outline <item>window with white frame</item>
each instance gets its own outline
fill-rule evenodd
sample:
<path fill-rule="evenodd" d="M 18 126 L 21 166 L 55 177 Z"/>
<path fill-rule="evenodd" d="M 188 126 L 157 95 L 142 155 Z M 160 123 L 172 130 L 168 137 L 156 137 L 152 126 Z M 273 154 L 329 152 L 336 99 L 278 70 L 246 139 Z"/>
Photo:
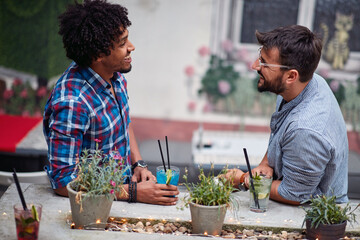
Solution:
<path fill-rule="evenodd" d="M 258 47 L 255 35 L 255 31 L 268 31 L 277 27 L 297 24 L 305 26 L 324 37 L 324 34 L 327 34 L 324 44 L 323 51 L 324 56 L 327 51 L 331 51 L 330 47 L 336 48 L 337 54 L 342 55 L 347 58 L 343 60 L 344 64 L 343 69 L 351 71 L 358 69 L 360 57 L 360 16 L 360 5 L 359 0 L 214 0 L 214 5 L 215 27 L 212 42 L 212 48 L 215 53 L 224 56 L 221 47 L 221 42 L 227 39 L 232 41 L 234 47 L 239 48 L 244 47 L 254 53 L 255 53 Z M 352 22 L 351 26 L 347 27 L 337 26 L 341 14 L 345 20 Z M 327 60 L 323 57 L 327 64 L 332 65 L 332 59 Z M 338 47 L 340 43 L 342 47 Z M 348 55 L 345 54 L 348 50 Z"/>

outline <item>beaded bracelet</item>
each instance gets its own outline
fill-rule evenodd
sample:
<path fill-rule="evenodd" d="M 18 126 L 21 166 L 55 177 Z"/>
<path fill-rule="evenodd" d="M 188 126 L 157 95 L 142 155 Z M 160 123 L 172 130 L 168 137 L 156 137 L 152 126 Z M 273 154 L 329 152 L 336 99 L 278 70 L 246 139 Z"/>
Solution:
<path fill-rule="evenodd" d="M 129 197 L 128 201 L 129 203 L 133 203 L 137 202 L 137 182 L 132 182 L 132 180 L 129 184 Z"/>

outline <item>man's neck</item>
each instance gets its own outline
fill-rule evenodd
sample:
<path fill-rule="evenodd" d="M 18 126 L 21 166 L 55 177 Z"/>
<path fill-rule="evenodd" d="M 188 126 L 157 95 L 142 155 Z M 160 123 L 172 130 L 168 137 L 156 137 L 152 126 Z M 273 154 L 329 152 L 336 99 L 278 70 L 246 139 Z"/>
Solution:
<path fill-rule="evenodd" d="M 115 73 L 106 71 L 106 69 L 99 63 L 95 62 L 90 65 L 90 66 L 96 73 L 100 75 L 100 77 L 110 84 L 111 84 L 111 79 Z"/>
<path fill-rule="evenodd" d="M 280 94 L 286 102 L 289 102 L 297 97 L 305 88 L 310 81 L 308 81 L 304 83 L 300 82 L 298 82 L 291 88 L 289 88 L 282 93 Z"/>

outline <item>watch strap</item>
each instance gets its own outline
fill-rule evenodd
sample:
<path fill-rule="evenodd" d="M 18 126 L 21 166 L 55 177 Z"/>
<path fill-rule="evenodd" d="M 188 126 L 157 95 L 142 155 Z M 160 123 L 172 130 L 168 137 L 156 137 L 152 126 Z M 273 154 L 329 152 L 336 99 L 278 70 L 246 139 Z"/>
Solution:
<path fill-rule="evenodd" d="M 131 167 L 132 170 L 136 169 L 135 168 L 139 166 L 139 167 L 146 168 L 148 166 L 145 161 L 141 160 L 138 160 L 138 161 L 134 163 Z"/>

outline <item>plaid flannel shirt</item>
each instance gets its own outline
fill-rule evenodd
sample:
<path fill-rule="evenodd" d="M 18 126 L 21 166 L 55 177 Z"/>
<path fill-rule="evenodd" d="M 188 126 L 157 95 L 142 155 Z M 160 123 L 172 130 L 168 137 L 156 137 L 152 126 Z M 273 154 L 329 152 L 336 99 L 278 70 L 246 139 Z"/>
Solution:
<path fill-rule="evenodd" d="M 111 86 L 89 67 L 84 69 L 73 62 L 60 78 L 57 82 L 45 107 L 43 123 L 43 130 L 48 146 L 48 158 L 50 165 L 45 168 L 47 172 L 53 188 L 55 189 L 66 186 L 72 179 L 76 178 L 75 168 L 76 164 L 76 157 L 81 155 L 81 152 L 85 149 L 95 149 L 96 144 L 95 139 L 100 139 L 99 148 L 103 150 L 105 154 L 109 154 L 110 151 L 117 150 L 121 156 L 125 158 L 126 165 L 131 164 L 129 139 L 128 130 L 130 121 L 127 88 L 127 82 L 123 75 L 116 72 L 111 80 L 116 97 L 112 95 L 110 90 Z M 126 175 L 131 176 L 131 171 L 127 171 Z"/>

